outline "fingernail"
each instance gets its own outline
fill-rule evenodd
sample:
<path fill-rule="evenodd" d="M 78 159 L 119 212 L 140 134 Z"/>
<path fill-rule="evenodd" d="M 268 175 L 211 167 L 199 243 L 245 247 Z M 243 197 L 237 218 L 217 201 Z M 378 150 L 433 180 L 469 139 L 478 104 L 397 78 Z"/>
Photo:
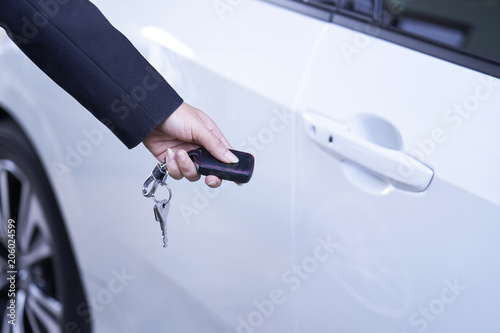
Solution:
<path fill-rule="evenodd" d="M 215 186 L 217 184 L 217 180 L 213 180 L 209 182 L 206 184 L 209 186 Z"/>
<path fill-rule="evenodd" d="M 183 162 L 186 158 L 186 153 L 183 151 L 179 151 L 177 154 L 177 159 L 178 157 L 179 161 Z"/>
<path fill-rule="evenodd" d="M 228 150 L 225 155 L 226 159 L 227 159 L 232 163 L 238 163 L 239 161 L 239 160 L 232 152 Z"/>
<path fill-rule="evenodd" d="M 173 160 L 175 157 L 175 156 L 171 148 L 168 148 L 167 151 L 167 156 L 169 160 Z"/>

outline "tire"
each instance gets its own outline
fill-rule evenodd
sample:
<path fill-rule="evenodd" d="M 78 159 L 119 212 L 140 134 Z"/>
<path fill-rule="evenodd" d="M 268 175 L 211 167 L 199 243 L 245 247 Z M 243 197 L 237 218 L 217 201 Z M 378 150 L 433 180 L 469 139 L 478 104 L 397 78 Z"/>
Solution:
<path fill-rule="evenodd" d="M 56 200 L 42 166 L 34 150 L 20 128 L 10 119 L 0 121 L 0 290 L 0 313 L 2 313 L 0 332 L 12 332 L 85 333 L 91 331 L 91 321 L 88 315 L 82 316 L 78 309 L 87 308 L 85 297 L 79 273 Z M 13 299 L 15 303 L 15 322 L 11 305 Z M 15 235 L 9 228 L 8 224 L 14 225 Z M 15 261 L 8 261 L 15 257 Z"/>

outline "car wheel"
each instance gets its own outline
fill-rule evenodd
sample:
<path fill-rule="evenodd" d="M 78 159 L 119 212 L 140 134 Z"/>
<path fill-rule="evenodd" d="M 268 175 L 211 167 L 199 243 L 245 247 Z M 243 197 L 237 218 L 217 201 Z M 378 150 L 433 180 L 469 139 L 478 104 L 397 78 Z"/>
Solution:
<path fill-rule="evenodd" d="M 78 315 L 78 309 L 86 305 L 83 289 L 76 263 L 55 198 L 42 166 L 34 150 L 20 128 L 12 120 L 1 120 L 0 125 L 0 261 L 1 266 L 0 279 L 0 303 L 5 311 L 2 316 L 1 332 L 90 332 L 90 317 Z"/>

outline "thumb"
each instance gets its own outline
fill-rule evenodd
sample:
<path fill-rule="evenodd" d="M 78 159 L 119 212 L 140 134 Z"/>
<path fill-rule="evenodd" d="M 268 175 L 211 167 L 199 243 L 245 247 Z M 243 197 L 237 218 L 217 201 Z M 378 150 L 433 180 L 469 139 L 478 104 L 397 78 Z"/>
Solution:
<path fill-rule="evenodd" d="M 207 128 L 203 126 L 198 138 L 195 138 L 195 141 L 204 147 L 216 158 L 221 161 L 225 163 L 238 163 L 239 159 L 227 148 L 222 139 L 218 137 L 211 131 Z"/>

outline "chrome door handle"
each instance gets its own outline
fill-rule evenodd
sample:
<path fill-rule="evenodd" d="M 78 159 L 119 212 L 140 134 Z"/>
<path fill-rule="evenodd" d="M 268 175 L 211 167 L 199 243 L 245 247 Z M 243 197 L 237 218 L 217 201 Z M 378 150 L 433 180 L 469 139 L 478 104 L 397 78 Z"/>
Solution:
<path fill-rule="evenodd" d="M 305 113 L 304 116 L 306 131 L 313 140 L 324 149 L 338 159 L 350 161 L 382 179 L 396 188 L 412 192 L 421 192 L 426 190 L 430 184 L 434 175 L 434 171 L 428 166 L 406 153 L 400 150 L 386 148 L 364 139 L 349 131 L 348 126 L 324 116 L 313 113 Z"/>

